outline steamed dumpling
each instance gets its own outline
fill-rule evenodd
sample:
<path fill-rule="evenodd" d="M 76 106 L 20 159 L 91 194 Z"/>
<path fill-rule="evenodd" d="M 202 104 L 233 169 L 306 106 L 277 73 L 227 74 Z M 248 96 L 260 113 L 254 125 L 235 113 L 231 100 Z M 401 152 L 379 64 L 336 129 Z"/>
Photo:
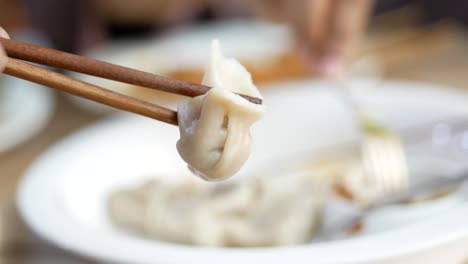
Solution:
<path fill-rule="evenodd" d="M 261 98 L 261 95 L 253 83 L 250 75 L 240 63 L 234 59 L 224 57 L 220 48 L 219 42 L 215 40 L 212 44 L 211 57 L 204 76 L 203 84 L 213 88 L 204 95 L 181 101 L 178 106 L 178 115 L 180 134 L 180 139 L 177 144 L 177 148 L 180 155 L 194 173 L 206 180 L 221 180 L 233 175 L 241 168 L 250 155 L 252 142 L 249 130 L 251 125 L 262 117 L 264 112 L 264 106 L 251 103 L 235 93 Z"/>
<path fill-rule="evenodd" d="M 309 242 L 320 225 L 322 207 L 327 193 L 330 187 L 317 180 L 317 175 L 297 173 L 299 174 L 273 175 L 266 174 L 262 177 L 231 183 L 214 185 L 192 180 L 177 183 L 163 180 L 153 180 L 135 188 L 120 190 L 112 193 L 109 200 L 109 211 L 113 223 L 126 230 L 159 240 L 203 246 L 232 247 L 251 247 L 293 245 Z"/>

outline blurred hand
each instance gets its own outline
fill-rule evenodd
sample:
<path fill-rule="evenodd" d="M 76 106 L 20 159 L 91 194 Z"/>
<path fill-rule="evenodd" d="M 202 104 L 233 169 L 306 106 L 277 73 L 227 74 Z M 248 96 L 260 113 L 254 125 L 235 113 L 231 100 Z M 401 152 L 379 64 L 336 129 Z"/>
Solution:
<path fill-rule="evenodd" d="M 3 70 L 6 65 L 8 61 L 8 58 L 4 50 L 2 45 L 0 43 L 0 72 L 3 71 Z M 0 26 L 0 37 L 7 38 L 9 38 L 9 36 L 6 31 L 2 28 Z"/>
<path fill-rule="evenodd" d="M 292 24 L 295 30 L 298 42 L 299 49 L 303 56 L 314 72 L 327 77 L 340 77 L 346 74 L 346 67 L 347 63 L 352 57 L 356 47 L 362 34 L 365 29 L 372 4 L 372 0 L 300 0 L 296 1 L 278 0 L 255 0 L 254 2 L 258 10 L 265 15 L 276 20 L 286 21 Z"/>

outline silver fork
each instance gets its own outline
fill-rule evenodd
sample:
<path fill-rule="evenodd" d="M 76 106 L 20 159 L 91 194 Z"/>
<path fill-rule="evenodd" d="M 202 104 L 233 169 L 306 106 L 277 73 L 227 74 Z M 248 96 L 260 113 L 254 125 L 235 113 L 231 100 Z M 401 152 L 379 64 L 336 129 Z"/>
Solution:
<path fill-rule="evenodd" d="M 335 222 L 320 230 L 314 236 L 312 242 L 322 242 L 345 238 L 350 236 L 350 231 L 357 223 L 361 223 L 365 218 L 375 210 L 390 205 L 407 204 L 414 201 L 418 201 L 430 199 L 453 191 L 461 201 L 466 201 L 468 198 L 468 171 L 463 172 L 449 177 L 440 177 L 416 184 L 412 186 L 406 191 L 390 197 L 383 198 L 377 201 L 370 206 L 364 209 L 359 209 L 355 207 L 342 210 L 344 212 L 342 217 L 339 217 L 339 221 Z"/>
<path fill-rule="evenodd" d="M 371 200 L 380 199 L 402 193 L 408 189 L 409 181 L 407 163 L 404 150 L 401 141 L 398 136 L 388 129 L 375 118 L 361 105 L 354 98 L 351 90 L 340 80 L 338 89 L 340 96 L 353 112 L 362 133 L 361 154 L 362 172 L 361 188 L 371 192 Z"/>
<path fill-rule="evenodd" d="M 401 142 L 398 137 L 365 113 L 361 112 L 359 117 L 361 126 L 363 133 L 363 139 L 361 149 L 361 154 L 363 174 L 368 184 L 367 188 L 371 188 L 375 191 L 374 199 L 380 199 L 386 197 L 390 197 L 406 191 L 409 185 L 409 181 L 407 163 L 404 150 Z"/>

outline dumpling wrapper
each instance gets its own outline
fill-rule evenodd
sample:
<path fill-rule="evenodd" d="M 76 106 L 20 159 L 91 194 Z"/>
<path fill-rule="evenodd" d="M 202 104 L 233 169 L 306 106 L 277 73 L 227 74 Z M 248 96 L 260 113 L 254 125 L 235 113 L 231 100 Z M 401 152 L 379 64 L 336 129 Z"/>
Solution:
<path fill-rule="evenodd" d="M 212 181 L 225 179 L 235 174 L 247 160 L 251 152 L 252 140 L 249 130 L 252 124 L 259 120 L 264 115 L 264 106 L 249 102 L 235 93 L 261 98 L 259 91 L 255 86 L 249 73 L 239 62 L 232 58 L 225 58 L 222 53 L 219 42 L 215 39 L 212 44 L 211 57 L 204 76 L 202 83 L 213 88 L 204 95 L 181 101 L 178 106 L 178 116 L 180 136 L 177 146 L 179 154 L 195 174 L 206 180 Z"/>

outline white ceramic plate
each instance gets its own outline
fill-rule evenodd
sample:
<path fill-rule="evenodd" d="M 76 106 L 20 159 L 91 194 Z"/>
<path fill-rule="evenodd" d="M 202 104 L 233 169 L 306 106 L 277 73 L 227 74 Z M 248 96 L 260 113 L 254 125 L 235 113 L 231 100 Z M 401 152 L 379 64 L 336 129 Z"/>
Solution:
<path fill-rule="evenodd" d="M 48 122 L 53 110 L 53 99 L 52 92 L 48 89 L 39 85 L 11 77 L 1 75 L 0 82 L 0 153 L 4 152 L 28 140 L 36 135 Z"/>
<path fill-rule="evenodd" d="M 19 185 L 17 200 L 21 215 L 34 231 L 44 238 L 64 249 L 105 261 L 133 263 L 278 263 L 455 263 L 468 255 L 468 202 L 455 196 L 429 203 L 404 207 L 388 208 L 371 216 L 365 223 L 367 228 L 362 236 L 340 241 L 279 248 L 202 248 L 150 240 L 129 234 L 112 226 L 106 212 L 106 198 L 111 190 L 140 183 L 154 175 L 182 180 L 191 177 L 176 151 L 175 144 L 178 137 L 177 128 L 133 115 L 121 115 L 76 133 L 54 146 L 31 166 Z M 262 164 L 275 156 L 307 150 L 356 139 L 358 134 L 345 107 L 334 96 L 325 82 L 304 81 L 300 82 L 279 84 L 265 92 L 265 102 L 268 108 L 265 118 L 252 129 L 255 144 L 251 158 L 236 178 L 246 177 Z M 359 98 L 392 128 L 399 129 L 449 116 L 468 115 L 468 95 L 428 85 L 394 81 L 382 83 L 381 88 L 360 93 Z"/>

